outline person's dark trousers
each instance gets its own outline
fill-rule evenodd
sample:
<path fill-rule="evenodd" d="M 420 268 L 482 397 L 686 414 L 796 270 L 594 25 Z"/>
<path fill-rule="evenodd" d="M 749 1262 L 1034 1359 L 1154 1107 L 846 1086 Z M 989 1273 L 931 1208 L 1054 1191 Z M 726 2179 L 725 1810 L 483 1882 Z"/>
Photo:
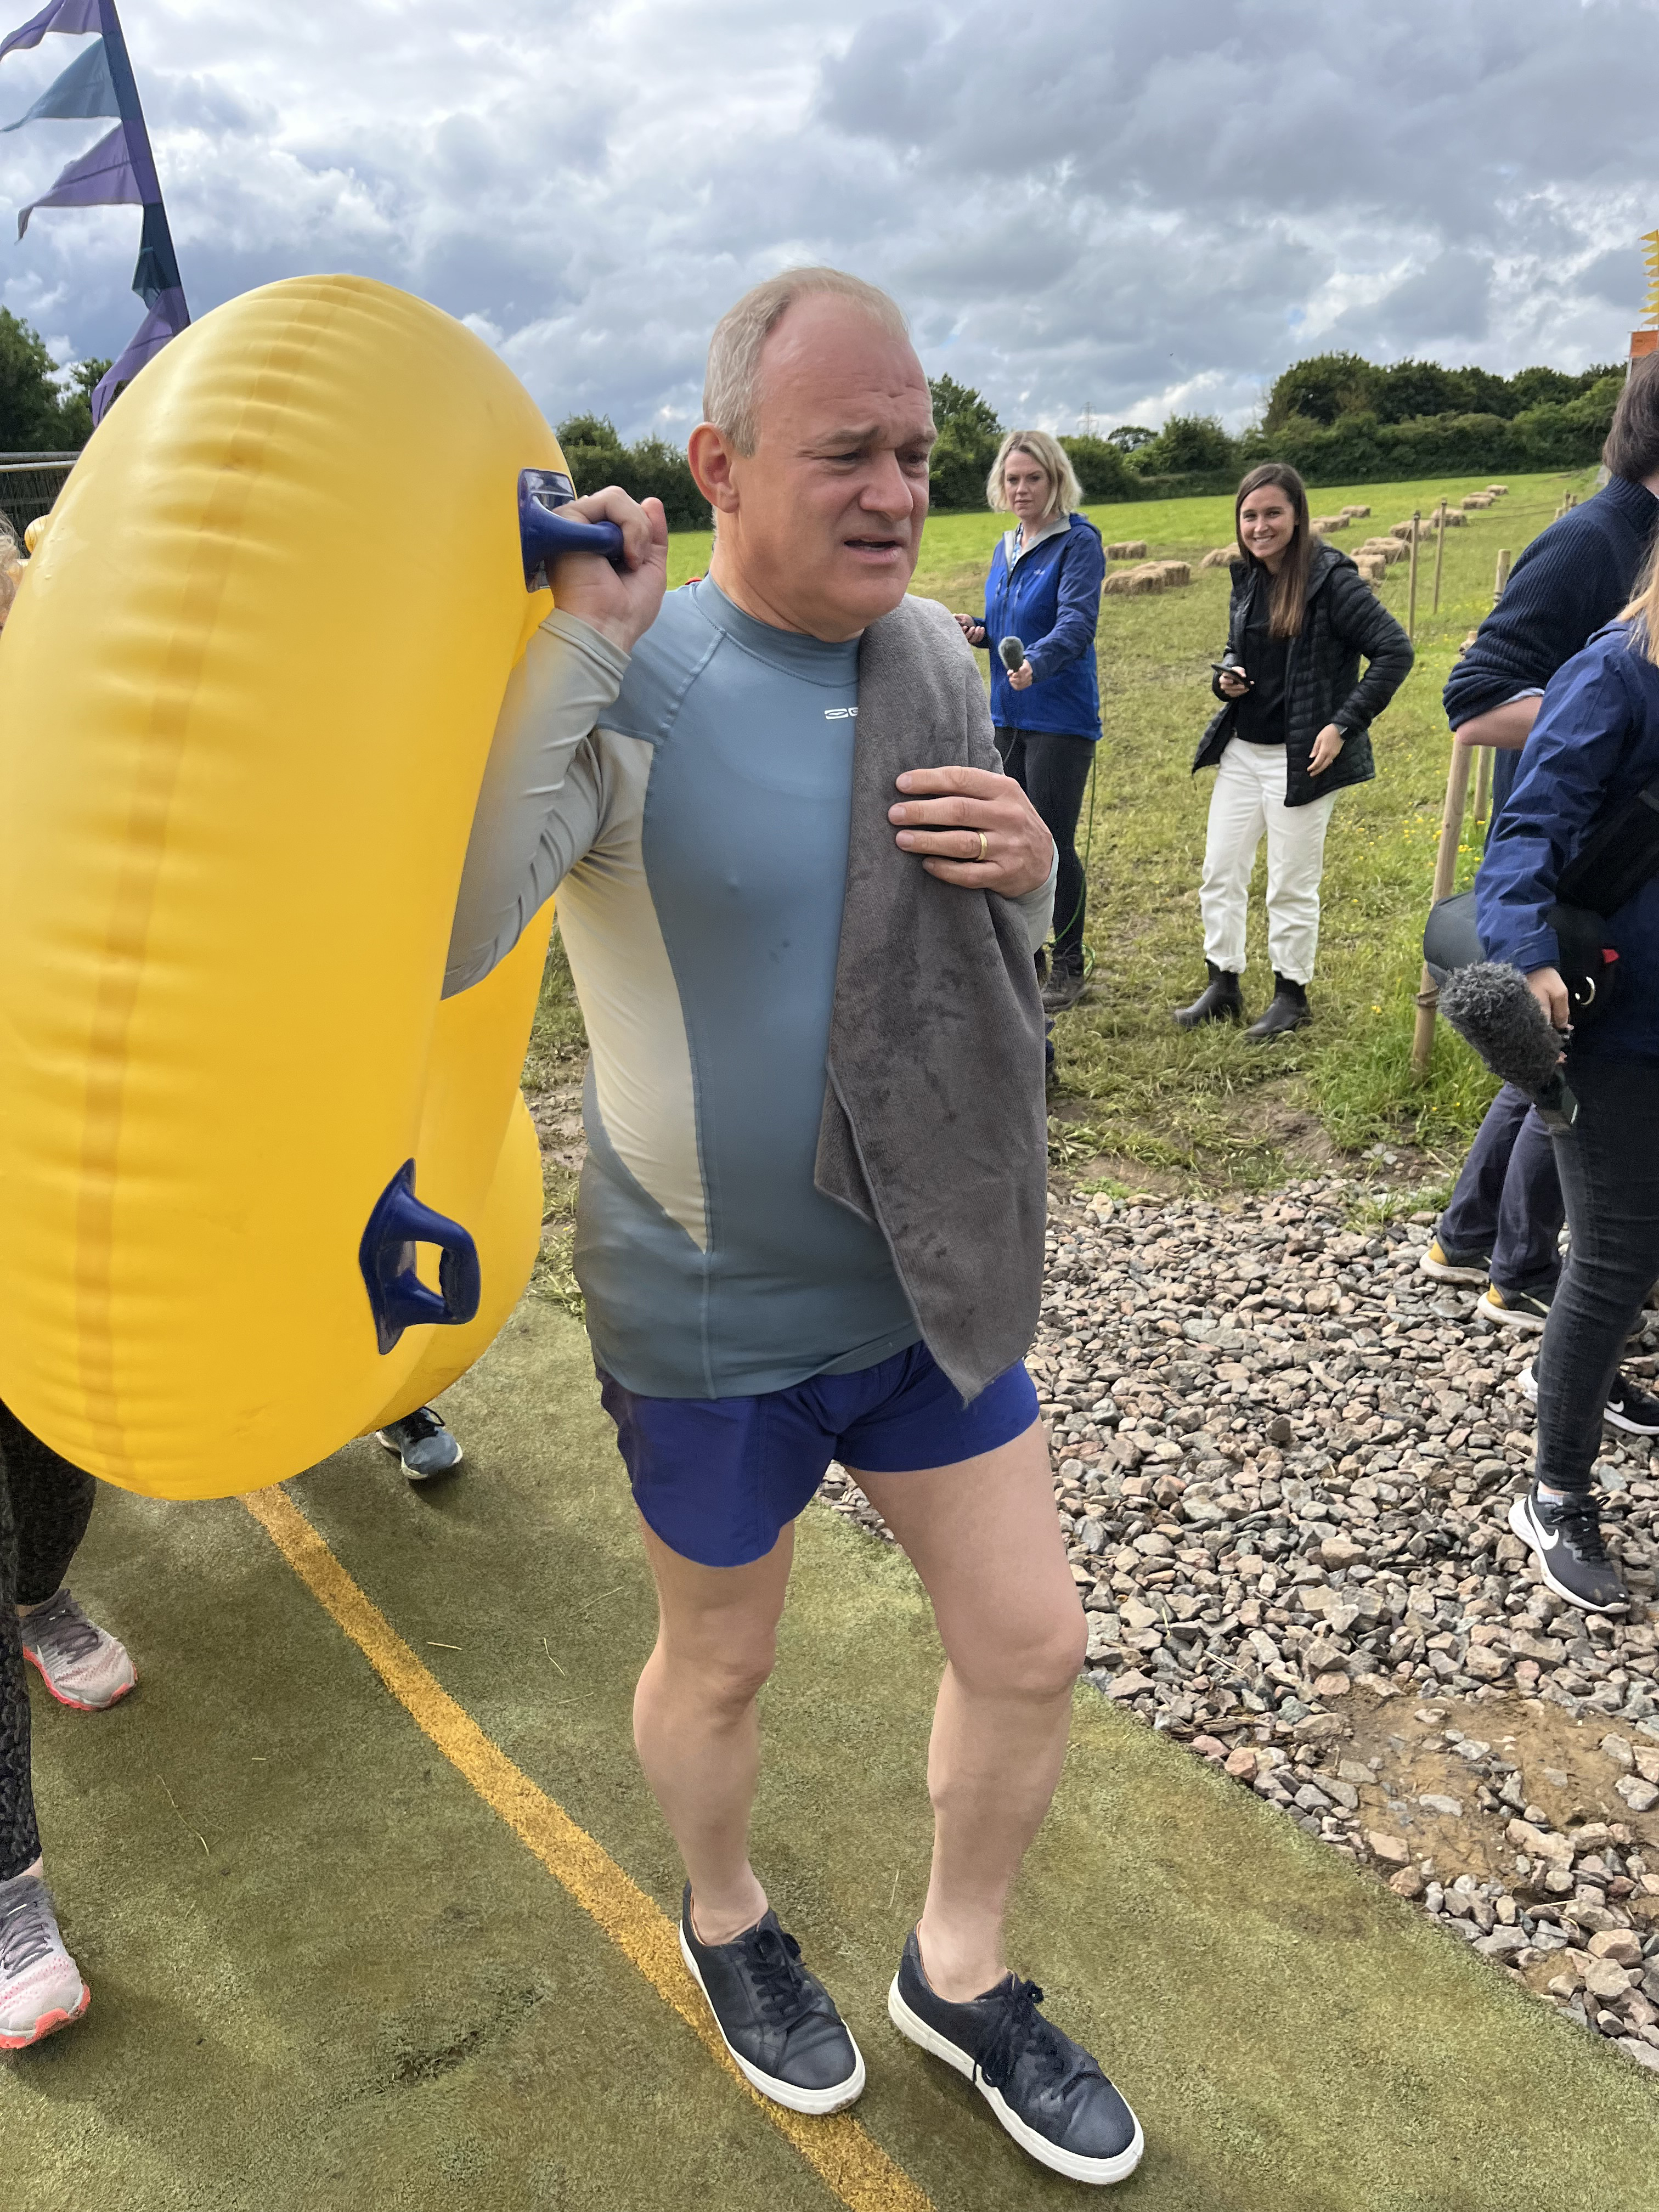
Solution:
<path fill-rule="evenodd" d="M 1075 845 L 1075 834 L 1093 760 L 1095 740 L 1080 736 L 1030 732 L 1000 726 L 994 732 L 1006 772 L 1020 784 L 1055 842 L 1059 857 L 1054 909 L 1054 949 L 1057 961 L 1081 957 L 1086 902 L 1086 879 Z"/>
<path fill-rule="evenodd" d="M 1556 1157 L 1548 1132 L 1525 1092 L 1506 1084 L 1493 1099 L 1470 1150 L 1437 1231 L 1443 1247 L 1459 1252 L 1491 1250 L 1491 1278 L 1499 1290 L 1511 1294 L 1553 1289 L 1561 1270 L 1558 1239 L 1566 1213 Z"/>
<path fill-rule="evenodd" d="M 1553 1140 L 1565 1196 L 1570 1236 L 1568 1257 L 1543 1335 L 1538 1361 L 1537 1480 L 1555 1489 L 1585 1491 L 1601 1443 L 1602 1412 L 1630 1332 L 1659 1271 L 1659 1064 L 1588 1060 L 1569 1066 L 1568 1080 L 1580 1108 L 1576 1126 Z"/>
<path fill-rule="evenodd" d="M 95 1493 L 94 1480 L 49 1450 L 0 1402 L 0 1882 L 21 1874 L 41 1852 L 32 1791 L 29 1705 L 16 1606 L 42 1602 L 59 1589 L 89 1520 Z"/>

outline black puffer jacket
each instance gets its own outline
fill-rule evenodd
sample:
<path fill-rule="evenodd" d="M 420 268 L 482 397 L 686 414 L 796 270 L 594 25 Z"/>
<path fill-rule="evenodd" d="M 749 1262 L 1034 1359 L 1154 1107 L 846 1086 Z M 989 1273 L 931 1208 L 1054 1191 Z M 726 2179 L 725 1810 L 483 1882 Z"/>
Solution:
<path fill-rule="evenodd" d="M 1286 673 L 1286 805 L 1305 805 L 1338 789 L 1374 779 L 1376 770 L 1368 728 L 1387 706 L 1413 664 L 1414 651 L 1400 625 L 1381 604 L 1348 556 L 1322 543 L 1313 552 L 1303 630 L 1290 644 Z M 1233 562 L 1228 643 L 1222 666 L 1237 665 L 1255 591 L 1268 587 L 1267 571 L 1252 559 Z M 1216 765 L 1233 733 L 1235 709 L 1212 678 L 1212 688 L 1224 703 L 1206 727 L 1193 763 L 1194 772 Z M 1340 754 L 1322 775 L 1311 775 L 1309 763 L 1319 731 L 1332 722 L 1347 733 Z M 1370 663 L 1363 680 L 1358 674 L 1362 656 Z"/>

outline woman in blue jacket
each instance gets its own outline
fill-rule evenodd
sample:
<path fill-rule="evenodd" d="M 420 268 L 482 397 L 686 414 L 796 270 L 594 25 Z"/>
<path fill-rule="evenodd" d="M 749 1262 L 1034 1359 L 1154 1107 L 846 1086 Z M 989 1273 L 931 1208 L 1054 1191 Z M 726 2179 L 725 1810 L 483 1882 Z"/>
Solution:
<path fill-rule="evenodd" d="M 1014 431 L 1005 437 L 987 483 L 990 507 L 1013 514 L 1018 526 L 1003 535 L 992 556 L 983 617 L 957 617 L 970 643 L 991 648 L 991 712 L 1005 769 L 1020 783 L 1054 839 L 1058 854 L 1054 951 L 1042 999 L 1051 1013 L 1073 1006 L 1083 990 L 1086 884 L 1074 836 L 1101 728 L 1094 644 L 1105 562 L 1099 532 L 1074 507 L 1082 494 L 1068 458 L 1056 439 L 1041 431 Z M 1023 641 L 1024 659 L 1009 671 L 997 648 L 1010 636 Z"/>
<path fill-rule="evenodd" d="M 1629 1594 L 1602 1539 L 1591 1480 L 1607 1397 L 1628 1335 L 1659 1271 L 1659 875 L 1654 873 L 1596 927 L 1600 943 L 1618 953 L 1612 995 L 1565 1036 L 1567 1079 L 1579 1104 L 1577 1125 L 1554 1139 L 1571 1235 L 1570 1253 L 1544 1328 L 1537 1366 L 1538 1442 L 1534 1486 L 1511 1507 L 1510 1528 L 1537 1553 L 1546 1584 L 1576 1606 L 1600 1613 L 1626 1606 Z M 1659 565 L 1623 619 L 1602 630 L 1549 681 L 1510 798 L 1493 825 L 1476 885 L 1480 933 L 1488 957 L 1519 968 L 1553 1024 L 1567 1033 L 1571 1015 L 1553 915 L 1565 869 L 1586 842 L 1635 805 L 1620 837 L 1641 839 L 1653 816 L 1638 800 L 1659 774 Z"/>

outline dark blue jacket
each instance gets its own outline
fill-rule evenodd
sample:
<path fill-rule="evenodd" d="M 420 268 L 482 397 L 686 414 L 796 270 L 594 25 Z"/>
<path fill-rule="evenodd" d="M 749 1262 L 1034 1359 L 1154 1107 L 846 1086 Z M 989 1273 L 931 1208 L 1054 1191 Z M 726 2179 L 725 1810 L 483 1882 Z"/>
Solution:
<path fill-rule="evenodd" d="M 1546 918 L 1563 871 L 1595 827 L 1659 775 L 1659 670 L 1632 641 L 1632 625 L 1611 624 L 1553 677 L 1523 751 L 1515 787 L 1491 830 L 1477 881 L 1477 920 L 1487 955 L 1528 972 L 1558 962 L 1559 943 Z M 1653 878 L 1606 921 L 1602 941 L 1620 953 L 1613 1001 L 1599 1021 L 1575 1030 L 1568 1057 L 1659 1060 L 1659 878 Z"/>
<path fill-rule="evenodd" d="M 993 722 L 1001 727 L 1099 738 L 1100 720 L 1094 645 L 1105 563 L 1101 534 L 1085 515 L 1070 514 L 1067 529 L 1041 540 L 1008 568 L 1006 533 L 994 549 L 987 580 L 984 648 L 991 653 L 991 709 Z M 1025 691 L 1012 690 L 996 647 L 1010 634 L 1021 639 L 1036 679 Z"/>
<path fill-rule="evenodd" d="M 1659 516 L 1659 502 L 1640 484 L 1614 477 L 1590 501 L 1571 509 L 1535 537 L 1517 558 L 1500 600 L 1480 627 L 1474 642 L 1452 668 L 1443 693 L 1445 713 L 1453 729 L 1532 689 L 1540 690 L 1603 626 L 1617 617 L 1633 594 Z M 1504 805 L 1518 772 L 1519 752 L 1499 750 L 1494 763 L 1493 811 Z"/>

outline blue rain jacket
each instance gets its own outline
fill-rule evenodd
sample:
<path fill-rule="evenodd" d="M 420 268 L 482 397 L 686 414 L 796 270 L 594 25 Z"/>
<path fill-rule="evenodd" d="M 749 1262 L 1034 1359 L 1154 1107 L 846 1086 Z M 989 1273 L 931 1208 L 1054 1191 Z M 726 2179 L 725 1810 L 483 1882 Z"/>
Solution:
<path fill-rule="evenodd" d="M 1478 929 L 1487 956 L 1528 972 L 1559 961 L 1559 941 L 1546 918 L 1563 871 L 1595 829 L 1659 775 L 1659 672 L 1625 623 L 1602 629 L 1552 678 L 1523 750 L 1514 788 L 1492 827 L 1476 884 Z M 1568 1058 L 1659 1060 L 1659 878 L 1649 879 L 1603 926 L 1602 942 L 1620 953 L 1615 994 L 1603 1018 L 1574 1031 Z"/>
<path fill-rule="evenodd" d="M 1009 565 L 1019 534 L 1017 530 L 1005 533 L 994 552 L 987 580 L 984 646 L 991 657 L 990 703 L 993 720 L 998 726 L 1099 738 L 1099 701 L 1094 646 L 1105 561 L 1100 532 L 1084 515 L 1073 512 L 1065 530 L 1043 538 Z M 1010 634 L 1021 639 L 1036 679 L 1027 690 L 1012 690 L 996 647 Z"/>

